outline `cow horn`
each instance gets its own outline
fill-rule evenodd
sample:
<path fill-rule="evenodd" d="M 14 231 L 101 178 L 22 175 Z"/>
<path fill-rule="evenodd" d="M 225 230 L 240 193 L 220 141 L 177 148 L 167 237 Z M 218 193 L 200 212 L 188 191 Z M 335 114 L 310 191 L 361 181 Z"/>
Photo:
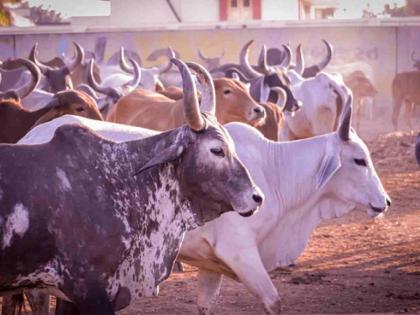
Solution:
<path fill-rule="evenodd" d="M 76 55 L 73 60 L 67 63 L 66 65 L 69 71 L 69 72 L 73 72 L 76 68 L 78 66 L 84 63 L 85 58 L 85 54 L 84 50 L 77 42 L 73 41 L 73 43 L 76 49 Z"/>
<path fill-rule="evenodd" d="M 133 70 L 128 64 L 126 60 L 125 53 L 125 49 L 122 45 L 120 49 L 120 53 L 119 64 L 121 69 L 126 72 L 132 74 L 134 72 Z"/>
<path fill-rule="evenodd" d="M 184 103 L 184 112 L 186 121 L 190 128 L 195 131 L 200 131 L 204 129 L 206 125 L 205 121 L 200 112 L 199 104 L 197 94 L 196 87 L 191 73 L 189 69 L 185 63 L 178 59 L 172 57 L 171 61 L 180 71 L 183 83 Z"/>
<path fill-rule="evenodd" d="M 93 74 L 93 68 L 95 60 L 92 58 L 89 63 L 89 66 L 87 78 L 88 83 L 94 90 L 98 92 L 106 95 L 110 95 L 112 92 L 111 93 L 112 88 L 110 87 L 102 87 L 96 80 Z"/>
<path fill-rule="evenodd" d="M 259 69 L 262 73 L 266 75 L 270 74 L 270 70 L 267 64 L 267 49 L 266 45 L 263 45 L 258 59 L 258 65 Z"/>
<path fill-rule="evenodd" d="M 244 72 L 246 76 L 250 77 L 251 79 L 258 78 L 262 76 L 262 74 L 253 69 L 249 62 L 249 49 L 250 45 L 254 42 L 254 40 L 250 40 L 245 44 L 241 50 L 240 55 L 240 63 L 242 71 Z"/>
<path fill-rule="evenodd" d="M 41 74 L 39 69 L 34 63 L 27 59 L 21 58 L 19 58 L 13 61 L 18 65 L 23 66 L 25 66 L 30 71 L 32 75 L 32 79 L 31 82 L 15 89 L 16 94 L 22 99 L 32 93 L 38 85 L 41 79 Z"/>
<path fill-rule="evenodd" d="M 303 73 L 303 77 L 307 78 L 309 77 L 313 77 L 315 76 L 321 71 L 331 62 L 333 53 L 333 47 L 328 41 L 324 40 L 323 41 L 326 46 L 327 50 L 327 55 L 319 64 L 315 65 L 305 68 L 304 72 Z"/>
<path fill-rule="evenodd" d="M 249 82 L 249 80 L 240 70 L 235 67 L 231 67 L 229 68 L 228 68 L 224 71 L 227 78 L 233 78 L 234 73 L 238 77 L 239 81 L 247 83 Z"/>
<path fill-rule="evenodd" d="M 169 71 L 172 66 L 171 60 L 167 64 L 161 65 L 158 68 L 159 74 L 162 74 L 168 71 Z M 169 59 L 170 60 L 174 58 L 176 58 L 176 55 L 173 49 L 169 47 L 167 50 L 167 55 Z"/>
<path fill-rule="evenodd" d="M 339 127 L 338 132 L 340 139 L 344 141 L 348 141 L 350 138 L 351 123 L 352 109 L 352 100 L 353 98 L 351 93 L 350 93 L 346 103 L 345 110 L 342 117 L 341 123 Z"/>
<path fill-rule="evenodd" d="M 38 46 L 38 42 L 36 42 L 32 48 L 29 55 L 28 59 L 32 61 L 32 62 L 36 64 L 43 74 L 52 69 L 52 68 L 44 64 L 38 60 L 37 55 Z"/>
<path fill-rule="evenodd" d="M 200 49 L 198 49 L 198 55 L 200 58 L 201 59 L 205 62 L 208 62 L 210 58 L 209 58 L 202 53 Z"/>
<path fill-rule="evenodd" d="M 199 81 L 199 85 L 198 89 L 201 94 L 201 98 L 200 111 L 203 112 L 209 113 L 215 117 L 216 110 L 215 87 L 211 76 L 206 69 L 202 66 L 196 63 L 192 62 L 187 62 L 186 64 L 190 69 L 194 71 Z"/>
<path fill-rule="evenodd" d="M 140 66 L 134 59 L 130 58 L 129 57 L 129 62 L 131 63 L 134 74 L 133 80 L 130 81 L 129 85 L 133 87 L 133 88 L 137 88 L 139 85 L 141 81 L 141 70 Z"/>
<path fill-rule="evenodd" d="M 277 99 L 275 103 L 280 107 L 282 111 L 284 111 L 286 106 L 287 95 L 285 91 L 280 87 L 271 87 L 270 90 L 277 94 Z M 283 100 L 283 104 L 279 103 L 280 100 Z"/>
<path fill-rule="evenodd" d="M 80 84 L 74 89 L 80 91 L 81 91 L 91 96 L 96 101 L 98 101 L 99 97 L 93 89 L 92 87 L 84 83 Z"/>
<path fill-rule="evenodd" d="M 282 44 L 283 49 L 284 47 L 285 54 L 284 58 L 281 64 L 279 65 L 282 67 L 288 68 L 290 65 L 292 57 L 292 52 L 289 46 L 284 44 Z"/>
<path fill-rule="evenodd" d="M 296 52 L 296 67 L 295 69 L 298 74 L 302 75 L 305 67 L 305 63 L 301 44 L 300 43 L 297 47 Z"/>

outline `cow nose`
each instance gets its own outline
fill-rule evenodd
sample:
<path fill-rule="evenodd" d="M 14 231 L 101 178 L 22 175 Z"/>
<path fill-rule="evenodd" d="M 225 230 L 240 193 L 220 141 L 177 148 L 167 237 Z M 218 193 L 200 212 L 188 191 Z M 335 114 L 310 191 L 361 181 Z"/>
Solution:
<path fill-rule="evenodd" d="M 254 107 L 254 112 L 258 114 L 262 113 L 263 112 L 261 108 L 257 107 L 255 109 Z"/>
<path fill-rule="evenodd" d="M 390 198 L 388 196 L 386 199 L 387 206 L 390 207 L 392 204 L 392 202 Z"/>
<path fill-rule="evenodd" d="M 258 194 L 253 194 L 252 197 L 255 202 L 260 205 L 261 205 L 263 201 L 263 197 Z"/>

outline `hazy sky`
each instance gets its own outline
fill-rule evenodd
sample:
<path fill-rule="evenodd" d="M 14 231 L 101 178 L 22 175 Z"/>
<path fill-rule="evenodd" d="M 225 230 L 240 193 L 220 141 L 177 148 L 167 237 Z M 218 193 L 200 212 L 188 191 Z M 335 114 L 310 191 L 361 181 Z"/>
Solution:
<path fill-rule="evenodd" d="M 68 16 L 101 16 L 110 14 L 110 1 L 92 0 L 28 0 L 29 4 L 34 6 L 42 5 L 46 8 L 49 7 Z M 336 14 L 336 18 L 360 18 L 362 10 L 369 4 L 372 11 L 378 13 L 383 11 L 384 5 L 388 3 L 392 6 L 395 2 L 399 6 L 404 5 L 405 0 L 337 0 L 339 6 Z M 280 1 L 291 1 L 295 2 L 298 0 L 277 0 Z"/>

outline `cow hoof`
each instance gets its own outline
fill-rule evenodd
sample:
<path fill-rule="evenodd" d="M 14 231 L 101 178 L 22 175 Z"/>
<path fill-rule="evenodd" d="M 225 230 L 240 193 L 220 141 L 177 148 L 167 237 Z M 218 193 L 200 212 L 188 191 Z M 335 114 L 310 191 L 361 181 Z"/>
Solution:
<path fill-rule="evenodd" d="M 266 306 L 265 309 L 266 314 L 271 315 L 276 315 L 281 314 L 282 310 L 282 304 L 280 300 L 277 300 L 277 301 L 269 306 Z"/>

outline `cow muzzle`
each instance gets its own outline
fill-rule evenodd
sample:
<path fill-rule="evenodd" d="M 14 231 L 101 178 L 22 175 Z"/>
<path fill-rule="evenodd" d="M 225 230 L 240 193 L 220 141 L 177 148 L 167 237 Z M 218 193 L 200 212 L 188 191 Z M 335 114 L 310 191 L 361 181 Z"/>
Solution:
<path fill-rule="evenodd" d="M 247 194 L 247 198 L 246 199 L 242 204 L 243 205 L 239 206 L 233 207 L 234 211 L 236 212 L 243 217 L 248 217 L 252 215 L 257 212 L 262 205 L 264 201 L 264 197 L 263 193 L 258 189 L 260 188 L 254 188 L 252 193 L 250 194 L 252 195 Z"/>

